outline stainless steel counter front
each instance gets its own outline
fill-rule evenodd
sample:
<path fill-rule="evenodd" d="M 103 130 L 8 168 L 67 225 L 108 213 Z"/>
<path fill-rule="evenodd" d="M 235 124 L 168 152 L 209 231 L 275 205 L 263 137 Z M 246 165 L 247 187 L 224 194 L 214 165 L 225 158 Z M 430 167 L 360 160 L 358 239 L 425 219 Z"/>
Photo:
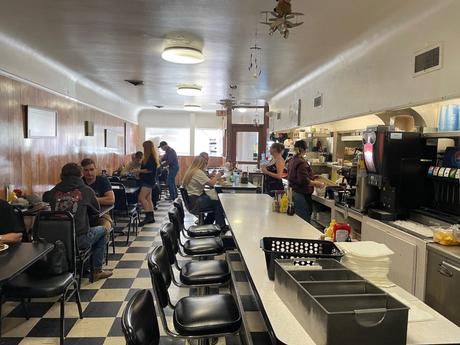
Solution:
<path fill-rule="evenodd" d="M 220 198 L 232 231 L 236 243 L 249 274 L 253 289 L 257 296 L 269 327 L 278 340 L 285 344 L 294 345 L 304 345 L 315 344 L 309 335 L 298 322 L 284 303 L 274 291 L 274 282 L 268 279 L 264 253 L 260 248 L 260 241 L 262 237 L 290 237 L 310 239 L 318 239 L 321 233 L 312 226 L 296 216 L 289 217 L 285 214 L 273 213 L 271 209 L 272 200 L 268 195 L 258 194 L 219 194 Z M 395 287 L 388 290 L 388 292 L 401 298 L 412 308 L 425 311 L 431 318 L 427 319 L 420 319 L 409 322 L 408 329 L 408 344 L 451 344 L 460 343 L 460 328 L 455 325 L 412 295 L 406 292 L 401 288 Z"/>

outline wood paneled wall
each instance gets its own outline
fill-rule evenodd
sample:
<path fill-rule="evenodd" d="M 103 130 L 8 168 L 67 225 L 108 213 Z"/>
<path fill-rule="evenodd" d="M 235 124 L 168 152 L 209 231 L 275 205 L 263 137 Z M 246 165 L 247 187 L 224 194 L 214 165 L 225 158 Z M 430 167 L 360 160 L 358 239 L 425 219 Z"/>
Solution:
<path fill-rule="evenodd" d="M 176 181 L 177 185 L 181 185 L 181 183 L 186 171 L 191 164 L 194 158 L 194 156 L 179 156 L 178 159 L 179 159 L 180 169 L 178 175 L 177 173 Z M 222 157 L 210 157 L 209 163 L 208 166 L 211 167 L 221 167 L 225 164 L 225 159 Z"/>
<path fill-rule="evenodd" d="M 61 167 L 67 162 L 78 162 L 85 157 L 90 157 L 96 160 L 99 170 L 105 169 L 110 172 L 117 168 L 120 164 L 128 159 L 124 152 L 124 146 L 114 149 L 104 148 L 104 129 L 109 129 L 123 134 L 125 121 L 74 101 L 18 81 L 0 75 L 0 197 L 5 198 L 4 185 L 10 183 L 14 184 L 28 193 L 41 193 L 49 189 L 58 182 Z M 48 108 L 58 112 L 58 135 L 54 138 L 24 139 L 25 105 Z M 126 150 L 128 154 L 135 151 L 139 140 L 139 133 L 138 126 L 130 123 L 126 123 Z M 94 122 L 94 137 L 84 137 L 84 120 Z"/>

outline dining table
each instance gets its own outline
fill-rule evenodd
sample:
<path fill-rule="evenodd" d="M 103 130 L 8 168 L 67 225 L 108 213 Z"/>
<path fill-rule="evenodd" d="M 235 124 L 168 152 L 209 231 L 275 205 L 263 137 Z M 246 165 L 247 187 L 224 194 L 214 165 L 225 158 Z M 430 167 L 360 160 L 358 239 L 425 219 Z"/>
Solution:
<path fill-rule="evenodd" d="M 30 243 L 26 242 L 20 242 L 22 243 L 7 244 L 8 247 L 4 249 L 0 252 L 0 294 L 1 296 L 2 285 L 22 273 L 47 254 L 54 248 L 54 244 L 39 242 L 34 242 Z M 0 330 L 2 325 L 2 318 L 0 314 Z"/>

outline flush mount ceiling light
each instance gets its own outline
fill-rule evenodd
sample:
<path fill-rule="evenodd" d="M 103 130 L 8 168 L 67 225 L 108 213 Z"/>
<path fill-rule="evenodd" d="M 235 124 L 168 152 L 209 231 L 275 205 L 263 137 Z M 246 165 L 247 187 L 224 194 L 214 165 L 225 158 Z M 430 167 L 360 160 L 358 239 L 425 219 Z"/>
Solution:
<path fill-rule="evenodd" d="M 197 85 L 190 85 L 182 84 L 177 86 L 177 92 L 179 95 L 188 96 L 198 96 L 202 95 L 202 90 L 201 86 Z"/>
<path fill-rule="evenodd" d="M 184 109 L 187 111 L 197 111 L 201 110 L 201 106 L 200 105 L 192 104 L 186 104 L 188 105 L 184 105 Z"/>
<path fill-rule="evenodd" d="M 181 64 L 196 64 L 200 63 L 204 61 L 204 56 L 201 50 L 195 48 L 187 47 L 175 46 L 177 47 L 170 47 L 165 49 L 161 55 L 164 60 L 174 63 Z"/>

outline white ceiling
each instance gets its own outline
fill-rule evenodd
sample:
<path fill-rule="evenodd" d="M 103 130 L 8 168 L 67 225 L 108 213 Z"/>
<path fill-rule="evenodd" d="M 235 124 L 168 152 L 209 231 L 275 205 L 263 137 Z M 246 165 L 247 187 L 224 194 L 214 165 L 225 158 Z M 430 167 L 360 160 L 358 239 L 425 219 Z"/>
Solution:
<path fill-rule="evenodd" d="M 285 87 L 334 57 L 352 43 L 391 17 L 400 18 L 410 14 L 424 0 L 292 0 L 293 10 L 305 13 L 305 24 L 293 30 L 288 40 L 284 40 L 279 34 L 268 36 L 266 26 L 258 25 L 260 11 L 273 9 L 276 3 L 272 0 L 60 0 L 17 0 L 0 2 L 0 31 L 72 70 L 81 78 L 85 78 L 128 101 L 141 107 L 159 104 L 171 109 L 180 108 L 186 103 L 199 103 L 206 109 L 215 109 L 217 100 L 228 97 L 230 83 L 239 85 L 235 94 L 240 102 L 268 99 Z M 177 65 L 163 61 L 160 56 L 166 35 L 176 31 L 186 31 L 203 39 L 205 62 L 198 65 Z M 259 44 L 263 50 L 262 76 L 255 80 L 248 71 L 249 59 L 249 47 L 253 45 L 256 26 L 259 31 Z M 195 99 L 176 95 L 177 83 L 195 83 L 203 86 L 204 95 Z M 143 79 L 146 86 L 135 87 L 125 83 L 123 79 Z"/>

